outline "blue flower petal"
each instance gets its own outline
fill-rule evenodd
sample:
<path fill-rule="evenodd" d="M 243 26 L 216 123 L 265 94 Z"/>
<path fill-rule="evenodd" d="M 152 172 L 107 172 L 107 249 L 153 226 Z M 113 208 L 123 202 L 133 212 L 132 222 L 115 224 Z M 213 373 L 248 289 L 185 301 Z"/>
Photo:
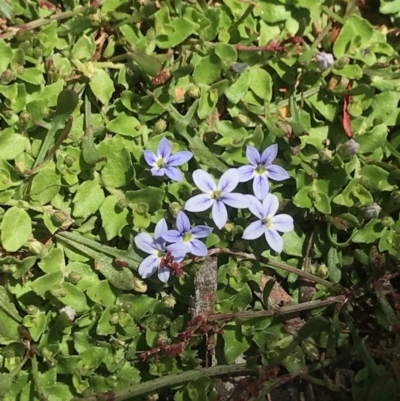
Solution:
<path fill-rule="evenodd" d="M 158 277 L 161 282 L 166 283 L 168 282 L 170 275 L 170 271 L 169 269 L 164 267 L 165 268 L 160 268 L 158 271 Z"/>
<path fill-rule="evenodd" d="M 253 181 L 253 190 L 255 195 L 258 199 L 263 200 L 267 195 L 269 191 L 269 184 L 268 179 L 266 175 L 256 175 Z"/>
<path fill-rule="evenodd" d="M 161 237 L 161 236 L 164 232 L 168 231 L 168 227 L 165 218 L 163 218 L 159 220 L 155 227 L 155 232 L 154 230 L 155 237 L 156 239 Z"/>
<path fill-rule="evenodd" d="M 262 224 L 261 219 L 257 221 L 252 223 L 245 229 L 243 233 L 242 238 L 248 240 L 253 240 L 259 238 L 265 231 L 266 230 L 265 225 Z"/>
<path fill-rule="evenodd" d="M 212 211 L 212 216 L 214 221 L 216 225 L 219 229 L 222 229 L 226 223 L 228 218 L 227 215 L 227 211 L 226 207 L 222 201 L 216 201 L 213 206 Z"/>
<path fill-rule="evenodd" d="M 265 231 L 265 235 L 267 242 L 271 249 L 278 253 L 281 253 L 283 249 L 283 240 L 276 230 L 270 228 Z"/>
<path fill-rule="evenodd" d="M 176 222 L 177 228 L 178 229 L 180 233 L 186 233 L 190 231 L 191 225 L 190 221 L 186 214 L 184 212 L 180 211 L 177 216 Z"/>
<path fill-rule="evenodd" d="M 267 173 L 268 177 L 276 181 L 282 181 L 286 179 L 290 178 L 289 174 L 287 173 L 285 169 L 280 166 L 276 165 L 269 165 L 267 169 Z"/>
<path fill-rule="evenodd" d="M 200 194 L 193 197 L 188 200 L 185 205 L 184 209 L 193 212 L 200 212 L 204 211 L 208 209 L 212 206 L 215 201 L 208 195 L 204 194 Z"/>
<path fill-rule="evenodd" d="M 165 170 L 165 172 L 168 177 L 169 178 L 174 181 L 181 182 L 183 177 L 182 173 L 178 168 L 174 167 L 166 167 Z"/>
<path fill-rule="evenodd" d="M 157 156 L 150 150 L 145 150 L 144 153 L 144 158 L 147 164 L 152 167 L 156 166 Z"/>
<path fill-rule="evenodd" d="M 239 182 L 239 174 L 236 169 L 232 168 L 223 173 L 219 181 L 218 185 L 218 189 L 222 191 L 222 193 L 228 193 L 233 191 L 237 186 Z"/>
<path fill-rule="evenodd" d="M 239 182 L 246 182 L 250 180 L 255 177 L 254 167 L 250 165 L 244 165 L 246 166 L 242 166 L 237 169 L 239 176 Z"/>
<path fill-rule="evenodd" d="M 205 256 L 208 254 L 208 250 L 205 244 L 199 240 L 197 239 L 193 239 L 188 243 L 188 247 L 190 251 L 190 253 L 196 256 L 201 256 L 199 257 Z"/>
<path fill-rule="evenodd" d="M 159 143 L 157 151 L 159 157 L 163 158 L 166 161 L 168 161 L 168 159 L 171 154 L 172 147 L 170 142 L 167 138 L 163 137 Z"/>
<path fill-rule="evenodd" d="M 166 241 L 170 243 L 182 242 L 182 237 L 180 231 L 176 230 L 168 230 L 162 234 L 162 238 Z"/>
<path fill-rule="evenodd" d="M 168 166 L 179 166 L 187 162 L 193 157 L 193 153 L 189 151 L 180 151 L 182 152 L 177 152 L 177 153 L 169 157 L 168 162 Z"/>
<path fill-rule="evenodd" d="M 183 260 L 184 256 L 189 252 L 189 248 L 187 243 L 179 242 L 177 242 L 167 246 L 167 251 L 170 251 L 174 257 L 175 261 L 179 261 Z"/>
<path fill-rule="evenodd" d="M 203 225 L 198 225 L 200 226 L 196 226 L 191 229 L 191 233 L 192 233 L 194 238 L 204 238 L 209 236 L 213 230 L 213 228 Z"/>
<path fill-rule="evenodd" d="M 273 217 L 272 218 L 272 228 L 280 232 L 289 232 L 293 230 L 294 228 L 294 222 L 292 217 L 286 214 L 280 214 Z"/>
<path fill-rule="evenodd" d="M 147 278 L 151 276 L 156 272 L 158 268 L 160 263 L 160 259 L 157 256 L 151 255 L 149 256 L 143 260 L 139 266 L 138 272 L 139 274 L 142 278 Z"/>
<path fill-rule="evenodd" d="M 163 168 L 154 167 L 150 170 L 152 174 L 152 175 L 157 176 L 164 176 L 165 174 L 165 169 Z"/>
<path fill-rule="evenodd" d="M 273 217 L 276 213 L 279 207 L 279 202 L 278 197 L 272 194 L 267 194 L 267 195 L 263 201 L 263 205 L 266 216 L 271 217 Z"/>
<path fill-rule="evenodd" d="M 261 162 L 261 159 L 259 151 L 254 147 L 252 146 L 247 146 L 246 152 L 246 156 L 249 161 L 251 165 L 256 166 Z"/>
<path fill-rule="evenodd" d="M 205 171 L 199 169 L 194 171 L 192 176 L 194 182 L 199 189 L 205 193 L 210 193 L 217 188 L 215 181 L 211 175 Z"/>
<path fill-rule="evenodd" d="M 134 241 L 137 247 L 138 248 L 143 251 L 149 254 L 156 254 L 158 251 L 156 245 L 155 247 L 154 239 L 147 233 L 142 232 L 135 236 Z"/>
<path fill-rule="evenodd" d="M 235 193 L 228 193 L 222 195 L 221 200 L 227 205 L 235 208 L 242 209 L 249 207 L 250 203 L 249 199 L 244 195 L 243 194 Z"/>
<path fill-rule="evenodd" d="M 262 203 L 256 197 L 249 195 L 247 195 L 247 198 L 250 199 L 250 203 L 249 207 L 248 207 L 252 214 L 259 218 L 261 220 L 265 218 L 266 216 L 265 210 Z"/>
<path fill-rule="evenodd" d="M 272 163 L 272 161 L 276 158 L 278 150 L 278 146 L 277 144 L 273 144 L 265 149 L 261 156 L 261 161 L 264 165 L 268 165 Z"/>

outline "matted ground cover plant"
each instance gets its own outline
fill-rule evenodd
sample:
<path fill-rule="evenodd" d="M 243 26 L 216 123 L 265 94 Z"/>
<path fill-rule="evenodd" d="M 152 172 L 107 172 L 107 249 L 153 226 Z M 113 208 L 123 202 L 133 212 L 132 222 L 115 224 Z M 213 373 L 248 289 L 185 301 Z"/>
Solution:
<path fill-rule="evenodd" d="M 140 0 L 66 1 L 0 0 L 0 278 L 0 399 L 5 401 L 188 400 L 282 400 L 285 395 L 295 400 L 397 400 L 400 389 L 400 230 L 399 29 L 400 9 L 396 1 L 264 0 Z"/>

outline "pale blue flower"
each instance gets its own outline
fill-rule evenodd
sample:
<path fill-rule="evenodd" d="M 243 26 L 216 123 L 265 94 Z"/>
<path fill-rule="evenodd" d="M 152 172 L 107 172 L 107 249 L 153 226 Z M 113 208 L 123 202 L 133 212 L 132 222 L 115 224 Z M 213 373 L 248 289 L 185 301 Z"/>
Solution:
<path fill-rule="evenodd" d="M 189 252 L 196 256 L 202 257 L 207 255 L 208 251 L 206 245 L 197 238 L 204 238 L 210 235 L 213 229 L 207 226 L 202 225 L 191 228 L 190 221 L 184 212 L 180 211 L 178 214 L 176 221 L 177 230 L 170 230 L 162 234 L 163 239 L 172 244 L 166 248 L 174 254 L 182 254 L 184 255 Z"/>
<path fill-rule="evenodd" d="M 249 209 L 259 220 L 252 223 L 245 229 L 242 238 L 248 240 L 252 240 L 258 238 L 265 233 L 265 235 L 267 242 L 271 249 L 272 249 L 278 253 L 282 252 L 283 248 L 283 240 L 278 232 L 289 232 L 294 229 L 293 218 L 286 214 L 282 214 L 276 215 L 279 205 L 278 199 L 275 195 L 268 193 L 262 203 L 253 196 Z"/>
<path fill-rule="evenodd" d="M 170 276 L 170 269 L 160 266 L 161 260 L 165 257 L 168 252 L 166 246 L 166 242 L 161 236 L 168 231 L 167 223 L 163 217 L 157 224 L 155 228 L 155 237 L 153 238 L 147 233 L 142 232 L 137 235 L 134 240 L 137 247 L 141 250 L 150 255 L 141 262 L 138 271 L 139 275 L 143 278 L 148 278 L 158 271 L 158 276 L 159 280 L 165 283 L 167 282 Z M 175 263 L 184 260 L 184 254 L 173 253 Z"/>
<path fill-rule="evenodd" d="M 282 181 L 290 177 L 286 171 L 280 166 L 271 164 L 274 159 L 276 158 L 278 150 L 278 146 L 275 144 L 266 148 L 261 155 L 257 149 L 251 146 L 247 146 L 246 156 L 250 163 L 250 165 L 242 166 L 238 168 L 239 178 L 240 182 L 245 182 L 253 179 L 253 189 L 254 193 L 258 199 L 263 200 L 269 192 L 269 185 L 268 178 L 278 181 Z"/>
<path fill-rule="evenodd" d="M 189 151 L 181 151 L 171 156 L 172 147 L 170 141 L 164 137 L 159 143 L 157 151 L 157 155 L 150 150 L 144 150 L 144 157 L 146 161 L 151 168 L 152 175 L 157 176 L 163 176 L 165 175 L 172 180 L 177 181 L 182 181 L 182 174 L 180 170 L 175 167 L 179 166 L 189 161 L 193 157 L 193 153 Z"/>
<path fill-rule="evenodd" d="M 321 71 L 327 70 L 327 69 L 332 67 L 334 63 L 334 59 L 332 54 L 324 52 L 320 52 L 320 53 L 316 55 L 316 61 Z"/>
<path fill-rule="evenodd" d="M 189 211 L 194 212 L 202 212 L 212 207 L 212 214 L 214 222 L 219 229 L 223 228 L 228 219 L 226 205 L 236 208 L 247 208 L 249 204 L 248 198 L 242 194 L 232 192 L 239 183 L 239 175 L 236 169 L 229 169 L 220 178 L 218 185 L 210 174 L 202 170 L 196 170 L 193 174 L 193 179 L 196 185 L 204 193 L 195 196 L 187 201 L 184 208 Z"/>

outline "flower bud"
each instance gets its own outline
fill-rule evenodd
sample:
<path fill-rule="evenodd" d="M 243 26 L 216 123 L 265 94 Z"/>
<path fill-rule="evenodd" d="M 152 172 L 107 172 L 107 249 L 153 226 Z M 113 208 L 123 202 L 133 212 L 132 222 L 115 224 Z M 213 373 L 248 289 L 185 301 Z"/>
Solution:
<path fill-rule="evenodd" d="M 109 321 L 110 321 L 110 324 L 114 325 L 118 324 L 119 320 L 119 316 L 118 313 L 115 313 L 111 314 Z"/>
<path fill-rule="evenodd" d="M 6 69 L 2 74 L 0 80 L 2 84 L 7 84 L 11 82 L 11 81 L 15 79 L 13 72 L 9 69 Z"/>
<path fill-rule="evenodd" d="M 228 234 L 229 233 L 230 233 L 234 232 L 235 228 L 235 227 L 234 223 L 228 221 L 225 225 L 224 228 Z"/>
<path fill-rule="evenodd" d="M 323 263 L 321 263 L 317 268 L 316 272 L 319 277 L 323 278 L 327 278 L 329 275 L 329 268 Z"/>
<path fill-rule="evenodd" d="M 28 305 L 26 309 L 27 313 L 30 315 L 37 315 L 39 311 L 39 310 L 36 306 L 32 305 Z"/>
<path fill-rule="evenodd" d="M 67 214 L 60 210 L 56 210 L 52 215 L 52 218 L 55 223 L 63 223 L 69 221 L 69 217 Z"/>
<path fill-rule="evenodd" d="M 189 96 L 192 98 L 196 98 L 200 97 L 200 91 L 199 87 L 193 84 L 190 84 L 188 91 Z"/>
<path fill-rule="evenodd" d="M 394 203 L 399 204 L 400 204 L 400 191 L 395 191 L 391 193 L 391 197 Z"/>
<path fill-rule="evenodd" d="M 69 167 L 73 165 L 76 160 L 72 155 L 69 155 L 67 154 L 64 159 L 64 161 L 65 165 Z"/>
<path fill-rule="evenodd" d="M 163 302 L 169 309 L 173 309 L 176 303 L 176 299 L 171 295 L 169 295 L 163 298 Z"/>
<path fill-rule="evenodd" d="M 125 209 L 128 205 L 127 201 L 124 195 L 120 196 L 119 196 L 117 201 L 117 205 L 121 210 Z"/>
<path fill-rule="evenodd" d="M 69 320 L 74 321 L 76 316 L 76 310 L 73 308 L 69 306 L 66 306 L 61 309 L 60 310 L 61 314 L 63 312 L 67 314 Z"/>
<path fill-rule="evenodd" d="M 326 163 L 330 161 L 332 158 L 332 151 L 327 148 L 323 148 L 325 149 L 320 150 L 319 155 L 319 159 L 322 163 Z"/>
<path fill-rule="evenodd" d="M 240 124 L 245 127 L 247 127 L 251 125 L 252 123 L 252 121 L 247 115 L 243 114 L 238 114 L 237 119 L 239 123 Z"/>
<path fill-rule="evenodd" d="M 21 175 L 25 175 L 29 169 L 28 168 L 24 162 L 19 161 L 15 163 L 15 169 L 17 173 Z"/>
<path fill-rule="evenodd" d="M 311 190 L 313 191 L 309 191 L 308 194 L 309 197 L 312 201 L 317 202 L 320 200 L 320 196 L 316 190 Z"/>
<path fill-rule="evenodd" d="M 167 124 L 165 120 L 164 119 L 160 119 L 154 124 L 153 131 L 156 134 L 160 134 L 164 132 L 165 132 L 166 128 L 167 128 Z"/>
<path fill-rule="evenodd" d="M 43 52 L 41 48 L 37 47 L 33 49 L 33 57 L 36 59 L 38 59 L 43 56 Z"/>
<path fill-rule="evenodd" d="M 67 296 L 68 295 L 68 291 L 66 289 L 62 288 L 59 292 L 59 297 L 63 297 L 62 298 Z"/>
<path fill-rule="evenodd" d="M 381 221 L 381 222 L 384 227 L 388 227 L 389 228 L 393 227 L 395 223 L 392 217 L 389 216 L 385 216 Z"/>
<path fill-rule="evenodd" d="M 145 293 L 147 290 L 147 286 L 144 281 L 141 280 L 135 277 L 133 279 L 133 290 L 140 293 Z"/>
<path fill-rule="evenodd" d="M 20 65 L 16 65 L 16 70 L 17 74 L 23 75 L 25 71 L 25 70 L 24 66 Z"/>
<path fill-rule="evenodd" d="M 136 203 L 135 209 L 136 210 L 134 210 L 136 214 L 143 216 L 147 214 L 149 207 L 147 203 L 141 202 L 137 204 Z"/>
<path fill-rule="evenodd" d="M 122 304 L 122 308 L 125 312 L 129 312 L 132 308 L 132 303 L 128 302 L 123 302 Z"/>
<path fill-rule="evenodd" d="M 349 65 L 350 60 L 348 56 L 344 56 L 342 57 L 337 61 L 336 65 L 339 69 L 345 67 L 348 63 Z"/>
<path fill-rule="evenodd" d="M 68 277 L 68 281 L 74 284 L 77 284 L 82 278 L 81 274 L 75 271 L 73 271 L 69 273 Z"/>
<path fill-rule="evenodd" d="M 169 206 L 169 211 L 172 217 L 176 219 L 178 214 L 182 209 L 182 206 L 177 202 L 172 202 Z"/>
<path fill-rule="evenodd" d="M 33 239 L 29 241 L 29 251 L 33 254 L 40 256 L 42 259 L 48 252 L 47 247 L 43 244 L 35 239 Z"/>
<path fill-rule="evenodd" d="M 316 57 L 316 61 L 321 71 L 324 71 L 332 67 L 334 63 L 334 59 L 332 54 L 324 52 L 320 52 Z"/>
<path fill-rule="evenodd" d="M 351 156 L 356 154 L 360 146 L 359 144 L 352 139 L 350 139 L 341 146 L 346 154 Z"/>
<path fill-rule="evenodd" d="M 26 111 L 24 111 L 20 113 L 19 118 L 20 123 L 27 124 L 30 120 L 31 122 L 31 114 Z"/>
<path fill-rule="evenodd" d="M 371 219 L 376 218 L 378 217 L 380 212 L 383 209 L 375 202 L 370 205 L 364 208 L 364 217 L 367 219 Z"/>
<path fill-rule="evenodd" d="M 359 183 L 363 186 L 368 186 L 369 182 L 369 178 L 367 176 L 361 175 L 359 179 Z"/>

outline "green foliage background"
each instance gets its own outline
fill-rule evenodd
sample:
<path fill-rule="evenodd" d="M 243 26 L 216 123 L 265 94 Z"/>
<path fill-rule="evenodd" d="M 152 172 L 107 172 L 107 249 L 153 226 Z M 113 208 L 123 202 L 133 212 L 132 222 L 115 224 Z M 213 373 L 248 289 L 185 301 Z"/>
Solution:
<path fill-rule="evenodd" d="M 400 387 L 393 372 L 399 361 L 394 358 L 376 362 L 369 351 L 382 347 L 381 338 L 398 339 L 398 253 L 400 249 L 400 168 L 398 40 L 387 31 L 398 23 L 400 8 L 397 1 L 381 1 L 376 10 L 385 21 L 374 27 L 353 2 L 296 0 L 152 1 L 107 0 L 100 2 L 66 0 L 60 5 L 47 1 L 0 0 L 0 11 L 5 18 L 0 35 L 0 221 L 1 258 L 0 317 L 0 395 L 5 401 L 93 399 L 92 394 L 113 391 L 120 400 L 129 398 L 129 389 L 136 388 L 139 395 L 156 387 L 139 387 L 139 383 L 198 368 L 206 352 L 201 348 L 202 335 L 196 332 L 177 358 L 161 351 L 158 358 L 143 359 L 140 353 L 164 343 L 174 343 L 190 319 L 190 297 L 194 295 L 194 276 L 203 261 L 189 263 L 182 278 L 173 277 L 166 286 L 155 279 L 142 281 L 136 272 L 143 255 L 132 247 L 132 237 L 142 230 L 153 232 L 155 223 L 165 216 L 171 227 L 179 210 L 196 189 L 190 172 L 202 167 L 218 178 L 226 169 L 246 164 L 246 144 L 262 150 L 275 142 L 280 146 L 277 162 L 289 172 L 291 180 L 272 184 L 271 191 L 279 197 L 281 209 L 293 216 L 296 230 L 284 235 L 285 247 L 281 256 L 271 253 L 263 238 L 249 243 L 239 239 L 252 214 L 245 210 L 230 213 L 228 226 L 207 237 L 207 247 L 228 248 L 233 254 L 220 256 L 215 313 L 250 312 L 245 319 L 230 319 L 217 336 L 220 364 L 232 365 L 244 353 L 250 367 L 278 365 L 291 374 L 318 361 L 322 365 L 322 353 L 329 358 L 342 357 L 355 360 L 352 395 L 355 400 L 395 399 Z M 302 303 L 299 275 L 315 284 L 311 302 L 341 295 L 342 307 L 323 306 L 301 316 L 302 329 L 287 326 L 283 317 L 252 317 L 251 311 L 268 311 L 271 285 L 263 286 L 264 272 L 277 278 L 295 306 Z M 190 149 L 195 155 L 184 169 L 184 182 L 174 184 L 152 176 L 143 158 L 143 149 L 155 150 L 163 135 L 172 141 L 174 151 Z M 214 372 L 195 379 L 189 375 L 171 390 L 174 401 L 216 399 Z M 346 153 L 347 138 L 342 128 L 343 98 L 352 95 L 349 110 L 354 140 L 360 145 L 356 154 Z M 319 51 L 334 53 L 334 67 L 322 72 L 314 58 Z M 194 222 L 213 224 L 207 211 L 193 216 Z M 370 219 L 366 218 L 366 210 L 376 203 L 382 209 Z M 74 322 L 61 309 L 67 305 L 78 313 Z M 234 253 L 243 250 L 259 259 L 247 260 Z M 320 373 L 313 380 L 332 389 Z M 250 182 L 239 186 L 241 193 L 251 193 Z M 302 37 L 305 43 L 293 44 L 292 36 Z M 267 269 L 260 256 L 272 261 Z"/>

